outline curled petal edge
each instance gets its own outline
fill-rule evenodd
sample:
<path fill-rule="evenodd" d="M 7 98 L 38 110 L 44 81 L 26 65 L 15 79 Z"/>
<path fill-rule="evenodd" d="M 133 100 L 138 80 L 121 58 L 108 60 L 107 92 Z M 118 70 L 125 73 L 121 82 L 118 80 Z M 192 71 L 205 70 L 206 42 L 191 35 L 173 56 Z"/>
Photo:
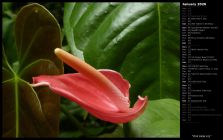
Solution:
<path fill-rule="evenodd" d="M 95 110 L 94 108 L 88 108 L 90 107 L 81 106 L 84 108 L 94 116 L 102 120 L 107 121 L 113 123 L 126 123 L 135 119 L 143 113 L 148 103 L 148 99 L 146 95 L 143 99 L 143 97 L 138 96 L 138 100 L 137 101 L 134 105 L 133 108 L 129 108 L 131 109 L 127 112 L 107 112 Z"/>
<path fill-rule="evenodd" d="M 56 93 L 77 103 L 82 107 L 92 114 L 94 116 L 102 120 L 114 123 L 125 123 L 131 121 L 135 119 L 144 112 L 145 108 L 147 105 L 148 99 L 146 95 L 144 98 L 138 95 L 138 99 L 133 108 L 129 108 L 129 110 L 125 112 L 117 110 L 108 110 L 100 109 L 85 103 L 73 97 L 72 94 L 67 94 L 70 92 L 56 87 L 50 86 L 52 85 L 48 82 L 44 81 L 44 77 L 40 76 L 38 77 L 34 77 L 33 80 L 34 84 L 32 84 L 33 87 L 40 86 L 49 86 L 50 89 Z M 108 70 L 110 71 L 104 70 L 100 70 L 101 73 L 108 76 L 110 75 L 111 76 L 110 78 L 108 77 L 111 81 L 111 77 L 114 77 L 114 75 L 118 76 L 120 78 L 116 78 L 112 79 L 113 81 L 119 79 L 123 79 L 118 82 L 122 81 L 126 86 L 124 87 L 128 88 L 131 86 L 130 85 L 127 81 L 122 78 L 120 74 L 114 71 Z M 121 90 L 126 92 L 129 90 L 127 89 L 123 89 Z M 42 77 L 39 79 L 37 78 Z M 128 94 L 124 94 L 127 95 L 128 97 Z"/>

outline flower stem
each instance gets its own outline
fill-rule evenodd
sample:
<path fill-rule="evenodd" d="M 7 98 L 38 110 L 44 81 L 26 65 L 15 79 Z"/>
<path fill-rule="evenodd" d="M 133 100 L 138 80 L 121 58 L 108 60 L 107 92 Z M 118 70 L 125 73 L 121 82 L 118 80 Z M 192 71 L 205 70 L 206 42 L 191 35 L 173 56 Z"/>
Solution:
<path fill-rule="evenodd" d="M 125 138 L 129 138 L 130 136 L 130 132 L 131 134 L 130 129 L 130 124 L 128 123 L 124 123 L 123 126 L 123 130 Z"/>

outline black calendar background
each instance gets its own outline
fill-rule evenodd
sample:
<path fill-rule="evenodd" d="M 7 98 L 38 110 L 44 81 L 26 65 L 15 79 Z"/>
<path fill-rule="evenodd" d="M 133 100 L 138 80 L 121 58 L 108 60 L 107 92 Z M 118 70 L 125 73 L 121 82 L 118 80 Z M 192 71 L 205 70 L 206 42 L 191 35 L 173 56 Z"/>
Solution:
<path fill-rule="evenodd" d="M 188 81 L 188 77 L 184 78 L 181 76 L 181 139 L 204 139 L 215 139 L 222 136 L 221 132 L 223 128 L 222 123 L 222 110 L 223 102 L 222 98 L 223 90 L 222 91 L 223 85 L 223 54 L 221 50 L 223 47 L 223 43 L 222 24 L 221 20 L 223 16 L 221 13 L 223 7 L 222 7 L 220 3 L 216 2 L 199 1 L 195 0 L 191 1 L 186 0 L 181 2 L 181 73 L 182 75 L 183 70 L 183 66 L 187 66 L 184 70 L 188 70 L 188 65 L 206 65 L 209 67 L 217 69 L 214 73 L 218 75 L 209 75 L 191 75 L 190 72 L 193 73 L 193 70 L 188 72 L 186 76 L 190 75 L 190 81 Z M 214 23 L 213 27 L 216 27 L 216 29 L 212 29 L 202 32 L 202 34 L 195 34 L 189 35 L 189 39 L 184 36 L 185 32 L 190 32 L 191 27 L 196 27 L 196 22 Z M 194 94 L 193 90 L 199 89 L 210 90 L 209 94 L 205 93 L 203 98 L 206 102 L 205 103 L 195 102 L 191 103 L 188 99 L 188 94 Z M 188 54 L 193 57 L 200 56 L 212 56 L 217 61 L 194 61 L 188 62 Z M 190 109 L 195 106 L 205 106 L 212 111 L 199 111 L 195 112 Z M 191 36 L 195 38 L 200 36 L 205 36 L 214 37 L 214 39 L 190 39 Z M 195 15 L 206 18 L 206 20 L 191 21 Z M 192 51 L 188 50 L 188 45 L 190 49 L 196 48 L 207 49 L 206 51 Z M 190 82 L 194 80 L 201 81 L 203 80 L 204 83 L 192 84 Z M 182 96 L 182 88 L 186 89 L 187 95 L 183 94 Z M 188 5 L 192 3 L 196 3 L 196 6 Z M 186 54 L 186 58 L 183 60 L 182 56 Z M 196 70 L 196 73 L 202 73 L 202 71 Z M 186 47 L 186 51 L 182 49 L 183 46 Z M 188 25 L 182 24 L 186 22 Z M 209 114 L 205 116 L 201 114 Z M 190 3 L 187 5 L 184 3 Z M 185 98 L 187 99 L 185 103 Z M 208 71 L 211 72 L 211 70 Z"/>

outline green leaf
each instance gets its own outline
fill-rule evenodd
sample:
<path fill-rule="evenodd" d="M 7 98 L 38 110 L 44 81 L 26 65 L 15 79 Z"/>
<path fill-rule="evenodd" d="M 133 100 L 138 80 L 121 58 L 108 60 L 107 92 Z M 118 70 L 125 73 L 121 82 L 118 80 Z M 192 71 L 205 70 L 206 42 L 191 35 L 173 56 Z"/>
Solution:
<path fill-rule="evenodd" d="M 150 101 L 144 113 L 138 118 L 130 123 L 130 126 L 129 137 L 134 137 L 141 138 L 139 137 L 154 138 L 169 138 L 167 137 L 174 138 L 179 138 L 180 136 L 180 102 L 176 100 L 172 99 L 159 99 L 161 100 L 156 100 Z M 117 137 L 115 138 L 120 138 L 124 137 L 123 128 L 119 126 L 116 128 L 114 132 L 110 133 L 103 134 L 98 137 L 102 138 L 112 138 Z"/>
<path fill-rule="evenodd" d="M 180 102 L 176 100 L 172 99 L 159 99 L 161 100 L 156 100 L 150 101 L 144 113 L 140 117 L 135 120 L 131 122 L 131 134 L 135 137 L 179 137 L 180 135 Z"/>
<path fill-rule="evenodd" d="M 2 2 L 2 11 L 11 10 L 12 4 L 11 2 Z"/>
<path fill-rule="evenodd" d="M 173 98 L 179 100 L 179 63 L 180 34 L 179 21 L 180 16 L 179 11 L 180 11 L 178 3 L 153 3 L 149 2 L 147 3 L 117 3 L 113 4 L 109 3 L 97 4 L 91 4 L 86 7 L 82 6 L 84 10 L 78 10 L 82 12 L 75 12 L 75 15 L 70 14 L 70 20 L 75 21 L 72 29 L 74 33 L 73 36 L 65 36 L 70 40 L 74 40 L 76 48 L 83 49 L 85 61 L 97 68 L 109 68 L 121 72 L 124 77 L 129 80 L 131 85 L 130 94 L 131 101 L 134 103 L 136 101 L 138 94 L 149 96 L 150 100 L 166 98 Z M 76 4 L 73 6 L 75 10 Z M 69 9 L 72 14 L 71 7 L 70 9 Z M 78 14 L 82 16 L 79 18 Z"/>
<path fill-rule="evenodd" d="M 22 8 L 19 12 L 14 23 L 11 25 L 15 26 L 15 32 L 16 48 L 13 48 L 13 42 L 9 42 L 6 40 L 15 40 L 11 34 L 7 34 L 12 26 L 7 24 L 3 24 L 3 28 L 5 28 L 5 34 L 3 34 L 2 63 L 3 79 L 2 83 L 3 93 L 3 137 L 54 137 L 58 135 L 59 129 L 59 112 L 60 98 L 51 92 L 48 87 L 40 87 L 33 89 L 30 84 L 32 81 L 32 77 L 45 74 L 51 75 L 63 73 L 63 67 L 62 63 L 54 54 L 54 49 L 57 47 L 61 47 L 60 32 L 60 28 L 57 22 L 50 12 L 40 5 L 33 3 Z M 3 18 L 3 23 L 7 23 L 6 19 Z M 17 56 L 12 57 L 15 53 L 19 55 Z"/>
<path fill-rule="evenodd" d="M 13 78 L 13 71 L 10 66 L 10 65 L 7 60 L 4 49 L 4 47 L 3 45 L 2 52 L 2 70 L 3 76 L 2 74 L 3 78 L 2 76 L 2 81 L 5 81 L 11 79 L 12 76 Z"/>
<path fill-rule="evenodd" d="M 111 133 L 106 133 L 99 136 L 99 138 L 124 138 L 123 129 L 121 126 L 119 126 Z"/>
<path fill-rule="evenodd" d="M 81 5 L 82 4 L 70 3 L 65 3 L 64 12 L 64 19 L 63 17 L 64 23 L 64 31 L 66 38 L 67 36 L 68 46 L 73 54 L 77 56 L 82 59 L 84 59 L 83 56 L 83 52 L 77 49 L 75 43 L 73 39 L 74 37 L 72 25 L 73 26 L 75 25 L 75 21 L 78 21 L 75 19 L 79 19 L 81 17 L 81 13 L 83 13 L 83 12 L 88 6 L 88 4 L 85 4 L 85 3 Z M 71 18 L 71 16 L 74 17 L 76 18 Z M 78 13 L 78 14 L 75 13 L 79 12 Z M 79 5 L 81 6 L 78 6 Z M 76 8 L 77 7 L 79 8 Z"/>
<path fill-rule="evenodd" d="M 5 3 L 4 2 L 3 7 L 5 7 L 3 11 L 2 24 L 2 34 L 3 38 L 2 42 L 4 45 L 6 55 L 7 53 L 8 58 L 8 62 L 11 64 L 18 59 L 17 56 L 16 46 L 15 41 L 14 31 L 14 27 L 16 15 L 14 15 L 10 9 L 11 5 L 11 3 Z"/>
<path fill-rule="evenodd" d="M 28 83 L 19 78 L 15 76 L 14 78 L 3 82 L 3 119 L 3 137 L 10 137 L 15 136 L 15 133 L 18 133 L 18 136 L 23 137 L 32 137 L 43 136 L 47 137 L 52 136 L 56 136 L 55 128 L 59 125 L 54 123 L 56 122 L 48 119 L 54 119 L 54 115 L 59 113 L 59 110 L 55 111 L 55 106 L 57 107 L 55 100 L 56 98 L 58 104 L 59 102 L 58 97 L 52 94 L 51 94 L 51 99 L 48 97 L 43 97 L 44 95 L 37 94 Z M 54 99 L 54 103 L 46 102 L 47 98 L 51 101 L 53 96 Z M 52 110 L 50 106 L 54 106 L 54 113 L 47 112 Z M 45 118 L 50 117 L 51 118 Z"/>
<path fill-rule="evenodd" d="M 47 72 L 46 70 L 48 70 L 49 75 L 52 75 L 60 73 L 58 69 L 55 64 L 51 61 L 47 59 L 39 59 L 31 63 L 22 69 L 19 73 L 19 74 L 23 79 L 27 81 L 32 82 L 32 77 L 43 74 Z"/>
<path fill-rule="evenodd" d="M 97 28 L 110 12 L 115 9 L 118 5 L 119 4 L 101 3 L 94 3 L 90 5 L 89 5 L 79 20 L 76 20 L 76 24 L 72 24 L 74 29 L 74 39 L 77 46 L 80 50 L 83 50 L 88 43 L 89 39 L 90 36 L 95 32 Z M 75 15 L 80 15 L 80 12 L 75 12 Z M 74 19 L 76 19 L 75 16 Z"/>
<path fill-rule="evenodd" d="M 60 28 L 58 23 L 51 13 L 48 11 L 42 6 L 35 4 L 30 4 L 32 5 L 24 6 L 18 14 L 16 20 L 15 29 L 16 41 L 20 64 L 20 69 L 24 67 L 26 65 L 38 59 L 44 59 L 57 60 L 56 54 L 55 56 L 54 53 L 54 48 L 56 48 L 61 47 Z M 55 61 L 56 66 L 60 67 L 61 66 L 61 62 L 59 61 Z"/>

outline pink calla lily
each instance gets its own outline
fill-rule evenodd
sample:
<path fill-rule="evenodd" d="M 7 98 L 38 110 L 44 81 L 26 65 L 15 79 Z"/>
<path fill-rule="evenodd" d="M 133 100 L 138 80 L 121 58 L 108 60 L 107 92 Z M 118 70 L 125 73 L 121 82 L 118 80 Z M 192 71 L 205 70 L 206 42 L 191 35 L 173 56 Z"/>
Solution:
<path fill-rule="evenodd" d="M 68 99 L 75 102 L 85 109 L 91 114 L 96 117 L 102 120 L 114 123 L 125 123 L 130 121 L 136 118 L 142 114 L 147 104 L 148 100 L 146 96 L 144 98 L 139 96 L 137 101 L 131 109 L 130 107 L 129 94 L 129 90 L 130 86 L 129 82 L 122 77 L 121 74 L 115 71 L 106 69 L 97 70 L 88 64 L 76 57 L 66 52 L 61 49 L 55 49 L 55 53 L 60 59 L 80 73 L 57 75 L 56 76 L 50 75 L 42 75 L 37 77 L 33 77 L 33 87 L 40 86 L 48 86 L 55 93 Z"/>

